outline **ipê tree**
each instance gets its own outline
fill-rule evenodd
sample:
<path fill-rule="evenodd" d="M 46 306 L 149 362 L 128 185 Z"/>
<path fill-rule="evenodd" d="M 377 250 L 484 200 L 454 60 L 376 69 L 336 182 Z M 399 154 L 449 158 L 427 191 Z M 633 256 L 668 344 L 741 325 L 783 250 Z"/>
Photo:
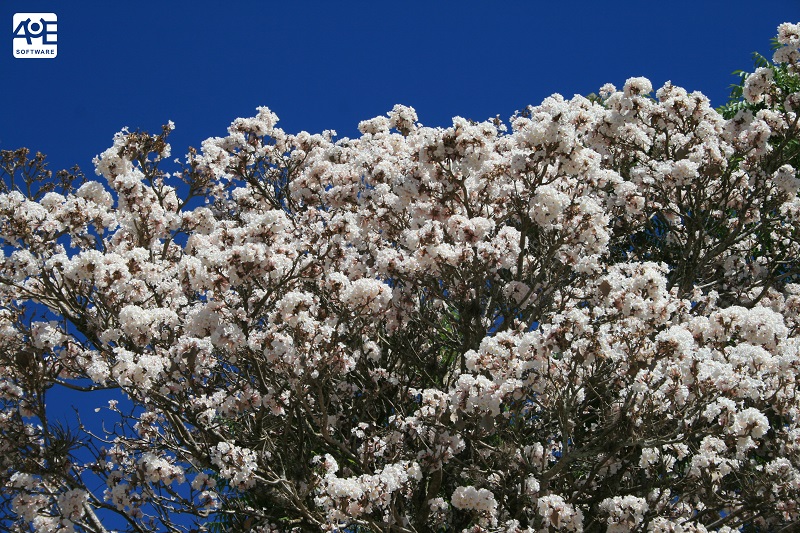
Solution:
<path fill-rule="evenodd" d="M 158 135 L 122 131 L 95 164 L 105 182 L 86 181 L 77 172 L 49 176 L 42 158 L 23 151 L 2 152 L 5 187 L 0 196 L 0 350 L 2 529 L 8 531 L 186 531 L 191 530 L 330 531 L 780 531 L 800 520 L 800 338 L 800 204 L 796 163 L 800 93 L 759 69 L 744 83 L 748 105 L 724 117 L 703 97 L 667 83 L 655 92 L 645 78 L 629 78 L 621 91 L 606 85 L 597 99 L 553 97 L 512 117 L 509 124 L 454 119 L 452 128 L 423 128 L 412 108 L 397 106 L 387 115 L 360 123 L 361 137 L 334 141 L 332 132 L 290 135 L 276 127 L 277 116 L 262 107 L 255 118 L 234 120 L 226 137 L 209 139 L 168 172 L 170 124 Z M 124 400 L 109 402 L 106 432 L 50 421 L 46 394 L 57 387 L 81 394 L 102 388 L 117 389 Z M 795 84 L 800 66 L 800 25 L 779 27 L 776 67 Z"/>

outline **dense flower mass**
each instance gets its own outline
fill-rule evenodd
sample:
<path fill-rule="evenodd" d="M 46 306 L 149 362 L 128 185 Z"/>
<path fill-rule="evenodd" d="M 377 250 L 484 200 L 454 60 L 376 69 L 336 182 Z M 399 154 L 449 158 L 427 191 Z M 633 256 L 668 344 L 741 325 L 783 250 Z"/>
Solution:
<path fill-rule="evenodd" d="M 800 147 L 800 25 L 783 24 L 772 66 L 759 68 L 743 81 L 741 106 L 727 119 L 705 97 L 667 83 L 655 91 L 646 78 L 629 78 L 620 91 L 608 84 L 590 98 L 553 96 L 503 122 L 455 119 L 449 128 L 424 127 L 409 106 L 359 124 L 359 138 L 335 140 L 334 132 L 286 134 L 270 109 L 232 123 L 226 136 L 208 139 L 168 170 L 170 123 L 159 135 L 122 131 L 95 162 L 99 182 L 66 173 L 52 176 L 23 150 L 1 154 L 5 183 L 0 194 L 0 522 L 6 531 L 330 531 L 648 531 L 652 532 L 775 531 L 800 521 Z M 117 391 L 117 399 L 97 407 L 108 416 L 101 429 L 77 419 L 72 427 L 51 419 L 47 393 L 56 387 L 91 396 L 98 389 Z"/>

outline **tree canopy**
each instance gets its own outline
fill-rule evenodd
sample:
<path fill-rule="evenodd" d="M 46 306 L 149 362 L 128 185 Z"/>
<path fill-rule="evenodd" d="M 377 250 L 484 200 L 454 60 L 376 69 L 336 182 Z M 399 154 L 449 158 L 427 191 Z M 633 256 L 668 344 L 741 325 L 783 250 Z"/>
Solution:
<path fill-rule="evenodd" d="M 169 124 L 158 134 L 122 131 L 94 162 L 100 181 L 87 180 L 77 169 L 51 174 L 42 156 L 23 149 L 2 152 L 0 296 L 0 531 L 371 531 L 414 532 L 443 531 L 781 531 L 800 521 L 800 201 L 799 197 L 800 24 L 780 25 L 774 57 L 743 78 L 738 101 L 716 111 L 705 96 L 667 83 L 654 92 L 647 78 L 630 78 L 619 91 L 609 83 L 591 98 L 554 95 L 504 121 L 454 118 L 451 128 L 424 127 L 410 106 L 359 123 L 360 137 L 336 140 L 334 132 L 288 134 L 268 108 L 232 123 L 226 136 L 207 139 L 183 159 L 170 163 Z M 91 398 L 99 390 L 116 390 L 119 398 L 95 407 L 108 414 L 103 428 L 51 419 L 47 397 L 57 387 Z"/>

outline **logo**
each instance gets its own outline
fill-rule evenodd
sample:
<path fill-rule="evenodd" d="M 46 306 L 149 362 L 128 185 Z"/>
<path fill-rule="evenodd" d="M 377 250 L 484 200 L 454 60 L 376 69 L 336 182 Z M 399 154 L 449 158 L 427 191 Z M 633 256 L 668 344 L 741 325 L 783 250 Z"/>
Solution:
<path fill-rule="evenodd" d="M 13 50 L 15 58 L 55 58 L 57 54 L 57 16 L 53 13 L 15 13 L 13 17 Z"/>

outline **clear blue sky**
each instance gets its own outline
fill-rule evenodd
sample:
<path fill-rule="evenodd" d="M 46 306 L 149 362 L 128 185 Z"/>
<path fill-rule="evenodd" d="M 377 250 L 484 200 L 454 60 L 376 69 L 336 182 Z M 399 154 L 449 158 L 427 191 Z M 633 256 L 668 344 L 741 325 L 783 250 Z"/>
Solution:
<path fill-rule="evenodd" d="M 629 76 L 648 76 L 656 87 L 667 81 L 707 94 L 715 106 L 725 102 L 733 70 L 750 68 L 752 51 L 769 52 L 769 41 L 781 21 L 800 21 L 800 0 L 635 2 L 629 1 L 407 1 L 397 2 L 295 1 L 78 1 L 1 0 L 0 17 L 10 31 L 14 12 L 55 12 L 58 17 L 58 56 L 54 59 L 14 59 L 11 30 L 0 44 L 0 149 L 26 146 L 50 155 L 53 169 L 78 164 L 93 176 L 92 157 L 110 146 L 112 135 L 124 126 L 154 131 L 169 119 L 178 125 L 172 139 L 173 155 L 180 156 L 209 136 L 222 135 L 233 118 L 254 115 L 256 106 L 269 105 L 279 116 L 287 131 L 335 129 L 342 136 L 355 136 L 358 121 L 387 112 L 396 102 L 414 106 L 425 125 L 447 125 L 454 114 L 478 120 L 501 114 L 502 118 L 557 91 L 567 96 L 595 92 L 605 81 L 621 86 Z"/>

